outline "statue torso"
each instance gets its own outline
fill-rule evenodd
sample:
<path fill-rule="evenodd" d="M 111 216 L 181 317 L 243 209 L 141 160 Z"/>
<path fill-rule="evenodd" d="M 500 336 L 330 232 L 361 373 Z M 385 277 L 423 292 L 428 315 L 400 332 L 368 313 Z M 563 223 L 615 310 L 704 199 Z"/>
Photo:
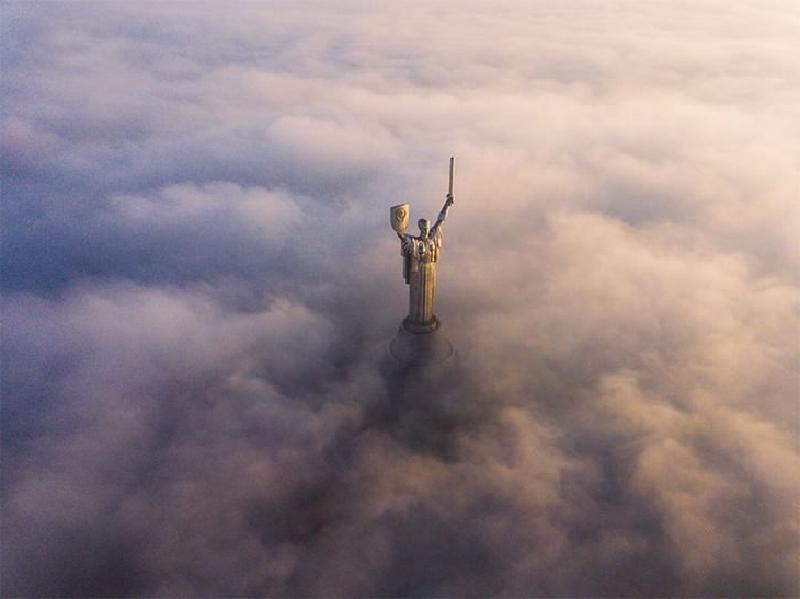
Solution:
<path fill-rule="evenodd" d="M 434 263 L 438 261 L 439 253 L 442 246 L 443 236 L 441 229 L 437 229 L 426 238 L 408 235 L 404 240 L 402 249 L 403 253 L 408 255 L 413 261 L 424 263 Z"/>

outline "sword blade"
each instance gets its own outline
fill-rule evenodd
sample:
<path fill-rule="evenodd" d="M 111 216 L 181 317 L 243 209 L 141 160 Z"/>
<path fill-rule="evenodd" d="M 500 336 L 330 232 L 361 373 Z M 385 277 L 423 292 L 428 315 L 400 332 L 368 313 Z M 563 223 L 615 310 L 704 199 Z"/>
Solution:
<path fill-rule="evenodd" d="M 450 156 L 449 175 L 449 182 L 448 195 L 452 196 L 453 192 L 454 167 L 454 156 Z"/>

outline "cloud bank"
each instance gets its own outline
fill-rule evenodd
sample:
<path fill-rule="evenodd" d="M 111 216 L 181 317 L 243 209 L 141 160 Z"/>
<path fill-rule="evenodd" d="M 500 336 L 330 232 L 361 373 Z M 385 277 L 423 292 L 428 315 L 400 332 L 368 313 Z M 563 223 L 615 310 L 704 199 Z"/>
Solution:
<path fill-rule="evenodd" d="M 800 336 L 797 178 L 800 149 L 800 75 L 794 57 L 800 14 L 792 3 L 710 3 L 589 3 L 415 4 L 411 6 L 243 5 L 239 7 L 6 3 L 3 9 L 3 231 L 2 582 L 6 595 L 535 596 L 791 596 L 798 593 L 798 340 Z M 460 354 L 460 372 L 410 406 L 399 405 L 377 362 L 406 309 L 399 250 L 387 223 L 387 206 L 410 200 L 414 218 L 433 216 L 442 203 L 449 153 L 457 154 L 456 204 L 448 221 L 436 308 Z"/>

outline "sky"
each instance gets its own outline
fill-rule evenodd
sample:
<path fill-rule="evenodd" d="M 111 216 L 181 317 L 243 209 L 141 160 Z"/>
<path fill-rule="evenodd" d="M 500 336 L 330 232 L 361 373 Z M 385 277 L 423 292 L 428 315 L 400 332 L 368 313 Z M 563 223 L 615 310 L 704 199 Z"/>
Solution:
<path fill-rule="evenodd" d="M 799 594 L 800 409 L 798 405 L 800 342 L 800 158 L 800 8 L 794 1 L 606 2 L 469 2 L 65 3 L 5 2 L 0 8 L 2 207 L 2 590 L 8 596 L 767 596 Z M 413 218 L 434 218 L 445 197 L 449 155 L 456 155 L 455 203 L 448 218 L 438 274 L 436 311 L 458 354 L 458 369 L 399 398 L 380 361 L 408 306 L 398 243 L 388 223 L 388 206 L 410 201 Z"/>

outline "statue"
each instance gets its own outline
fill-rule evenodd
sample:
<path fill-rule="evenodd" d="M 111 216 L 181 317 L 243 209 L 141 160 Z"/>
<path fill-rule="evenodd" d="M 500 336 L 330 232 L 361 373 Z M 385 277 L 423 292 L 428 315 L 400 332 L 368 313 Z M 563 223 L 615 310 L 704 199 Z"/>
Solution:
<path fill-rule="evenodd" d="M 449 188 L 445 203 L 433 225 L 426 219 L 419 219 L 419 235 L 415 236 L 406 233 L 409 223 L 410 207 L 408 203 L 390 207 L 390 221 L 401 242 L 401 254 L 403 258 L 403 276 L 409 287 L 409 313 L 402 326 L 410 333 L 426 333 L 435 331 L 439 324 L 433 310 L 436 276 L 436 268 L 443 242 L 443 224 L 454 201 L 453 194 L 453 178 L 454 158 L 450 157 Z"/>

